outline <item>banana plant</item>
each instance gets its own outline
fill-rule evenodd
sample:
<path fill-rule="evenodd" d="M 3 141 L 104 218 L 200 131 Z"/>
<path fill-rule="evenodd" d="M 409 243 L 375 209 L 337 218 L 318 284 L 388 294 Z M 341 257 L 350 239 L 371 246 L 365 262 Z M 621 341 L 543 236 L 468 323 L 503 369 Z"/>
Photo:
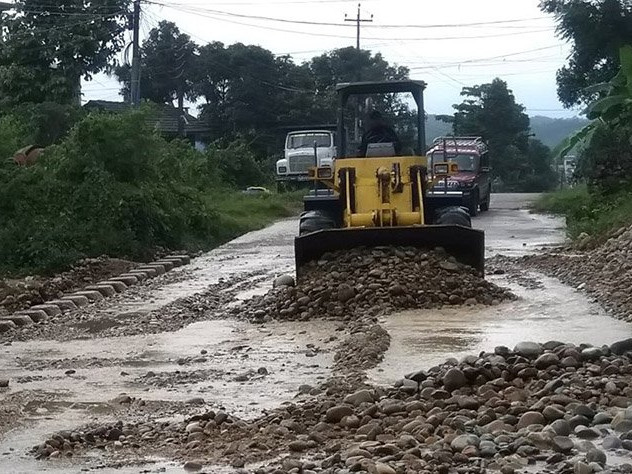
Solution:
<path fill-rule="evenodd" d="M 595 131 L 599 125 L 606 124 L 614 128 L 632 123 L 632 45 L 624 45 L 620 50 L 620 69 L 617 75 L 607 83 L 595 84 L 585 89 L 589 93 L 601 93 L 602 97 L 589 104 L 583 112 L 592 122 L 580 130 L 569 136 L 556 148 L 554 152 L 557 158 L 563 158 L 578 144 L 589 145 Z"/>

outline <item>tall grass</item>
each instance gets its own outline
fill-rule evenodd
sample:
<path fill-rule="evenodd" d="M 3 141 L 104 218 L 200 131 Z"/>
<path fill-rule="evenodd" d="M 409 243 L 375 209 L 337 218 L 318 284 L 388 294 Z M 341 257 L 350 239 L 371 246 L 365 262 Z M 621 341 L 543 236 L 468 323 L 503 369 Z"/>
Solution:
<path fill-rule="evenodd" d="M 576 238 L 584 232 L 592 237 L 593 243 L 597 244 L 607 239 L 612 233 L 620 228 L 632 225 L 632 190 L 622 190 L 605 196 L 595 192 L 591 193 L 585 185 L 575 187 L 543 195 L 538 201 L 534 203 L 533 208 L 538 211 L 564 215 L 566 219 L 568 235 L 572 238 Z"/>

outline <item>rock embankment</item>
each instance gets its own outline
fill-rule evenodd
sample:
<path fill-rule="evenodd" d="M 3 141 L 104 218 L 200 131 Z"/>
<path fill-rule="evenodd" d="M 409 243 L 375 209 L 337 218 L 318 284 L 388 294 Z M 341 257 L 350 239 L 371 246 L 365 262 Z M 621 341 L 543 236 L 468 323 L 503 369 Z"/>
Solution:
<path fill-rule="evenodd" d="M 616 316 L 627 321 L 632 321 L 632 295 L 629 290 L 632 286 L 632 226 L 618 230 L 612 237 L 599 247 L 583 252 L 568 251 L 550 252 L 521 258 L 517 260 L 518 265 L 531 269 L 535 269 L 560 280 L 564 283 L 585 291 L 596 299 Z M 506 259 L 501 265 L 511 265 L 513 261 Z"/>
<path fill-rule="evenodd" d="M 9 313 L 30 307 L 35 304 L 41 304 L 48 300 L 60 297 L 65 293 L 78 290 L 102 280 L 106 280 L 111 277 L 128 271 L 139 265 L 137 263 L 103 256 L 103 257 L 83 259 L 79 261 L 68 270 L 51 278 L 34 277 L 32 276 L 17 280 L 0 279 L 0 315 Z"/>
<path fill-rule="evenodd" d="M 303 276 L 295 287 L 292 281 L 280 281 L 291 285 L 280 285 L 263 296 L 253 298 L 245 304 L 232 310 L 231 314 L 257 321 L 265 321 L 269 319 L 294 320 L 304 320 L 313 318 L 354 319 L 359 317 L 383 315 L 398 310 L 417 308 L 436 308 L 448 305 L 471 305 L 480 304 L 491 305 L 514 297 L 509 291 L 486 281 L 473 268 L 459 263 L 440 249 L 429 251 L 405 247 L 378 247 L 328 253 L 318 261 L 309 263 L 304 269 Z"/>
<path fill-rule="evenodd" d="M 586 473 L 598 472 L 632 473 L 632 338 L 609 346 L 597 347 L 550 342 L 543 344 L 524 342 L 511 349 L 501 346 L 476 356 L 448 360 L 442 365 L 411 373 L 392 388 L 358 386 L 346 392 L 331 387 L 315 397 L 284 406 L 254 421 L 239 420 L 221 412 L 204 412 L 183 422 L 157 422 L 95 426 L 86 431 L 57 434 L 33 450 L 39 457 L 63 455 L 94 446 L 120 452 L 160 453 L 173 456 L 192 466 L 219 463 L 262 473 L 357 472 L 382 473 L 478 473 L 494 471 L 506 474 L 516 472 Z"/>

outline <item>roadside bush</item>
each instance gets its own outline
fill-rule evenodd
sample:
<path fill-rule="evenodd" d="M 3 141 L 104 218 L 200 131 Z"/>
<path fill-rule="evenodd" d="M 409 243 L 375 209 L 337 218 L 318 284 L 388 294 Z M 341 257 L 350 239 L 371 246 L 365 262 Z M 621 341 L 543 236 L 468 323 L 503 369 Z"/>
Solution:
<path fill-rule="evenodd" d="M 629 189 L 632 184 L 632 126 L 622 127 L 612 127 L 606 124 L 601 124 L 596 128 L 593 136 L 587 147 L 582 151 L 576 172 L 578 177 L 586 181 L 593 192 L 605 195 L 616 193 L 624 189 Z"/>
<path fill-rule="evenodd" d="M 225 148 L 219 148 L 216 146 L 212 146 L 207 149 L 206 153 L 209 163 L 217 163 L 220 171 L 222 180 L 231 185 L 242 188 L 250 186 L 266 185 L 270 180 L 270 173 L 266 173 L 261 165 L 256 159 L 254 154 L 244 142 L 240 141 L 231 143 Z"/>
<path fill-rule="evenodd" d="M 27 128 L 25 123 L 17 117 L 10 115 L 0 116 L 0 167 L 8 166 L 10 159 L 17 150 L 27 145 L 28 144 L 24 144 L 24 138 L 27 134 Z M 12 162 L 10 166 L 14 166 Z"/>
<path fill-rule="evenodd" d="M 76 106 L 48 102 L 39 104 L 24 104 L 17 108 L 5 110 L 0 115 L 0 157 L 4 158 L 13 156 L 16 151 L 29 145 L 33 145 L 45 147 L 59 142 L 66 137 L 73 126 L 85 115 L 83 110 Z"/>
<path fill-rule="evenodd" d="M 200 153 L 182 141 L 167 142 L 147 125 L 145 111 L 133 111 L 120 115 L 91 114 L 76 124 L 60 145 L 50 146 L 38 163 L 30 167 L 7 166 L 0 169 L 0 272 L 13 274 L 34 271 L 54 271 L 84 256 L 107 255 L 135 259 L 148 259 L 158 247 L 176 249 L 203 249 L 215 246 L 246 231 L 263 226 L 275 217 L 290 214 L 289 206 L 277 196 L 257 197 L 243 195 L 229 186 L 219 156 L 227 163 L 238 148 Z M 233 183 L 239 183 L 240 177 L 235 177 Z"/>
<path fill-rule="evenodd" d="M 593 192 L 584 184 L 557 192 L 543 195 L 541 199 L 534 204 L 534 209 L 538 211 L 564 215 L 566 217 L 567 233 L 573 240 L 583 233 L 589 234 L 594 245 L 607 239 L 611 233 L 622 227 L 626 227 L 632 224 L 632 190 L 623 190 L 605 195 Z"/>

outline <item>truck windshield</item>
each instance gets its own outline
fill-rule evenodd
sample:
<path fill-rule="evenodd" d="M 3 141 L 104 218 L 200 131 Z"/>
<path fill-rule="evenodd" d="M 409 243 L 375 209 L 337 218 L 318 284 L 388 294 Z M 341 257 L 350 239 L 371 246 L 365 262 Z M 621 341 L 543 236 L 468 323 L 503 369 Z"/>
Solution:
<path fill-rule="evenodd" d="M 318 147 L 331 147 L 331 137 L 329 134 L 321 133 L 314 133 L 310 134 L 300 134 L 292 135 L 288 136 L 287 143 L 287 149 L 308 148 L 313 148 L 315 141 Z"/>
<path fill-rule="evenodd" d="M 446 162 L 454 163 L 458 164 L 459 171 L 466 171 L 472 172 L 477 171 L 479 162 L 479 156 L 475 155 L 467 154 L 461 154 L 450 156 L 445 157 L 443 152 L 436 152 L 432 154 L 431 165 L 432 167 L 436 163 Z"/>

